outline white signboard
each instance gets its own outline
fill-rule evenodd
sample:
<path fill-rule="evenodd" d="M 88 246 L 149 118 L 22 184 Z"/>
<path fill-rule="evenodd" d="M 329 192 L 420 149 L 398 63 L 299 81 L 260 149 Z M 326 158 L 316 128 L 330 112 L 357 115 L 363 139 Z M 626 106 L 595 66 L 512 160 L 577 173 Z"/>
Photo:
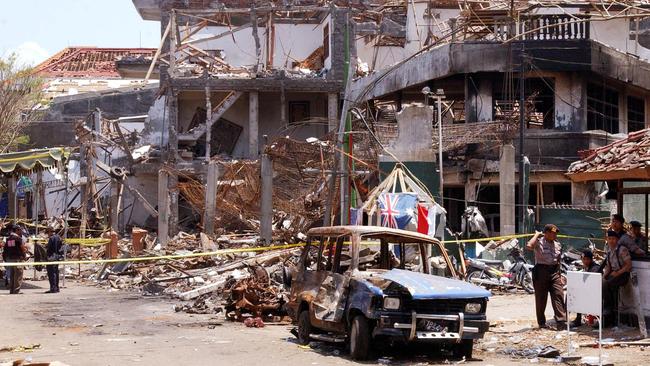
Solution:
<path fill-rule="evenodd" d="M 567 312 L 579 313 L 595 315 L 600 317 L 602 310 L 602 274 L 598 273 L 584 272 L 568 271 L 566 276 L 567 280 Z"/>

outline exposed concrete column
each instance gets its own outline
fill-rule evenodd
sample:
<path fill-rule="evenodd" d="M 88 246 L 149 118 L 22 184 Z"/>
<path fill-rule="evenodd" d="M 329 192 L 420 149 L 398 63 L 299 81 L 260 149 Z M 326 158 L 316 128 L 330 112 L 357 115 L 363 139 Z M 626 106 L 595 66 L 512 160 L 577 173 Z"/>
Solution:
<path fill-rule="evenodd" d="M 469 204 L 477 200 L 477 187 L 480 181 L 481 180 L 478 180 L 468 179 L 464 186 L 465 190 L 465 200 L 467 204 Z"/>
<path fill-rule="evenodd" d="M 178 91 L 171 91 L 170 96 L 169 105 L 168 142 L 169 146 L 167 158 L 167 163 L 170 168 L 175 169 L 179 157 L 178 154 Z M 168 214 L 167 218 L 168 230 L 168 235 L 174 236 L 178 230 L 178 174 L 170 173 L 167 178 L 166 194 L 168 194 Z"/>
<path fill-rule="evenodd" d="M 258 157 L 259 143 L 259 97 L 258 92 L 250 92 L 249 95 L 249 158 L 253 159 Z"/>
<path fill-rule="evenodd" d="M 337 93 L 328 93 L 328 132 L 332 131 L 336 129 L 338 124 L 338 107 L 339 101 Z"/>
<path fill-rule="evenodd" d="M 217 188 L 219 176 L 219 168 L 216 161 L 210 161 L 207 167 L 206 179 L 205 202 L 205 210 L 203 219 L 204 231 L 208 236 L 214 234 L 214 219 L 216 215 L 216 210 Z"/>
<path fill-rule="evenodd" d="M 619 93 L 619 133 L 628 133 L 629 129 L 629 124 L 627 110 L 627 95 L 625 90 L 621 90 Z"/>
<path fill-rule="evenodd" d="M 515 234 L 516 227 L 515 216 L 515 183 L 516 179 L 515 174 L 515 149 L 511 142 L 501 147 L 501 156 L 499 164 L 499 184 L 500 204 L 499 208 L 500 218 L 500 235 L 506 235 Z"/>
<path fill-rule="evenodd" d="M 158 175 L 158 239 L 161 245 L 165 246 L 169 239 L 169 222 L 170 196 L 168 190 L 168 186 L 169 176 L 165 170 L 159 170 Z"/>
<path fill-rule="evenodd" d="M 262 240 L 266 243 L 271 243 L 272 239 L 272 227 L 273 209 L 272 205 L 273 189 L 273 164 L 270 156 L 265 153 L 261 155 L 261 182 L 260 227 L 260 235 Z"/>
<path fill-rule="evenodd" d="M 8 179 L 8 214 L 11 219 L 15 219 L 18 211 L 17 208 L 17 202 L 16 189 L 17 181 L 16 177 L 12 175 Z"/>

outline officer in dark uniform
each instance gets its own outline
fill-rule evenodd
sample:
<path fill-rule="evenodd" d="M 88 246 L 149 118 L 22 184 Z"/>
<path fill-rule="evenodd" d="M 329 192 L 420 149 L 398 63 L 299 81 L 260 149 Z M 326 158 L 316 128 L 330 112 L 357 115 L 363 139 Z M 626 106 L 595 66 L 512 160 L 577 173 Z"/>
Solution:
<path fill-rule="evenodd" d="M 560 269 L 561 244 L 556 240 L 559 230 L 557 225 L 549 224 L 544 227 L 543 233 L 537 231 L 526 245 L 528 250 L 534 251 L 535 259 L 535 265 L 532 272 L 535 292 L 536 314 L 539 328 L 547 328 L 546 322 L 545 311 L 549 293 L 551 297 L 551 301 L 554 312 L 556 324 L 559 330 L 566 329 L 566 310 L 563 290 L 564 282 L 562 279 Z"/>
<path fill-rule="evenodd" d="M 23 262 L 26 258 L 27 249 L 21 237 L 20 228 L 16 225 L 11 225 L 11 234 L 7 238 L 4 247 L 3 256 L 4 262 L 13 263 Z M 20 291 L 23 275 L 23 268 L 19 266 L 11 267 L 11 274 L 9 280 L 9 284 L 10 294 L 18 294 Z"/>
<path fill-rule="evenodd" d="M 49 227 L 45 230 L 49 238 L 47 246 L 47 258 L 48 262 L 60 261 L 62 258 L 61 250 L 62 252 L 62 243 L 61 239 L 58 234 L 54 232 L 53 228 Z M 59 265 L 48 265 L 46 266 L 50 289 L 45 293 L 59 293 Z"/>

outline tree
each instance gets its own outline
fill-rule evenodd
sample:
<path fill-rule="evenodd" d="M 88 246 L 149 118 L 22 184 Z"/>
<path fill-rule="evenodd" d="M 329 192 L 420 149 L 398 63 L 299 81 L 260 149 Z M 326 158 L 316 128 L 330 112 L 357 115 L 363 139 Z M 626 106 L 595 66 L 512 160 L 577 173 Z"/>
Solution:
<path fill-rule="evenodd" d="M 4 153 L 10 151 L 18 145 L 25 137 L 21 135 L 25 128 L 34 118 L 37 111 L 36 107 L 42 95 L 43 80 L 35 73 L 33 68 L 29 67 L 21 66 L 17 64 L 15 55 L 12 55 L 7 58 L 0 57 L 0 153 Z"/>

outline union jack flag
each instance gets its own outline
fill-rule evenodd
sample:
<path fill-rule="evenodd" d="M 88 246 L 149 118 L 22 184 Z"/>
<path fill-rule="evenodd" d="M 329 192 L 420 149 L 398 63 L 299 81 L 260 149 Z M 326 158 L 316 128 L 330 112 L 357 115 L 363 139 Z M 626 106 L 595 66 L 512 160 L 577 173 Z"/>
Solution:
<path fill-rule="evenodd" d="M 378 202 L 381 218 L 381 225 L 385 227 L 404 229 L 409 223 L 413 217 L 415 212 L 415 206 L 417 201 L 417 197 L 415 194 L 405 193 L 382 193 L 378 198 Z"/>

